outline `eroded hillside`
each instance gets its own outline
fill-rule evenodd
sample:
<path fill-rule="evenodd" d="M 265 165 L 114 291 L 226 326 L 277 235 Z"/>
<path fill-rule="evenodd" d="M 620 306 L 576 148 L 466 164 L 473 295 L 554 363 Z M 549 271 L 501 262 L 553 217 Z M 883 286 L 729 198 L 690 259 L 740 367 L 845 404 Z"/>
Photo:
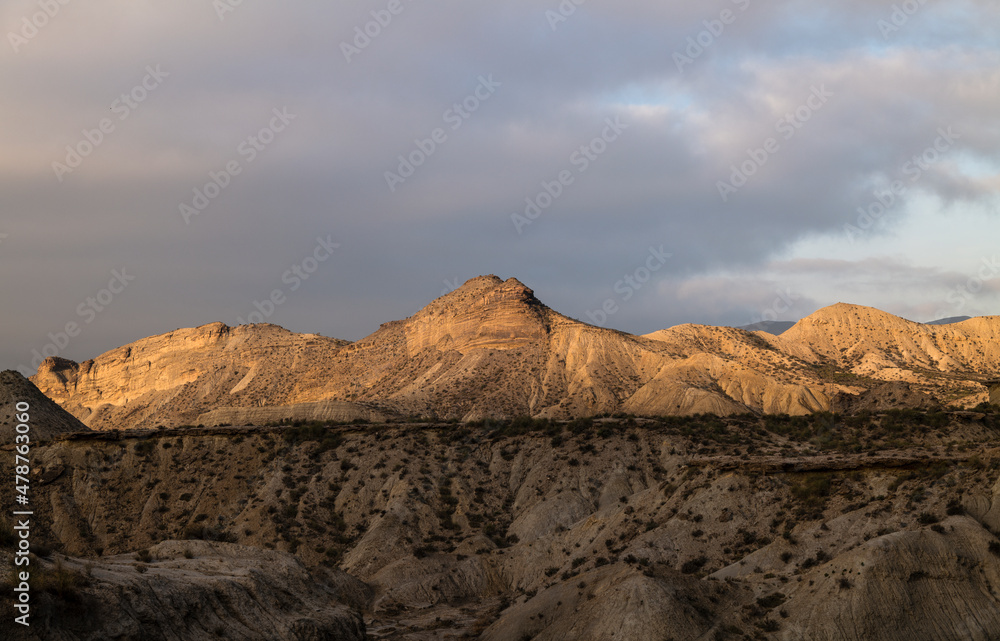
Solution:
<path fill-rule="evenodd" d="M 852 416 L 689 418 L 488 422 L 471 424 L 319 426 L 166 430 L 129 434 L 97 433 L 57 438 L 34 453 L 41 483 L 36 498 L 45 543 L 60 553 L 95 563 L 90 583 L 74 590 L 80 599 L 99 594 L 114 572 L 150 576 L 182 571 L 188 550 L 194 558 L 224 554 L 201 547 L 207 538 L 248 550 L 267 550 L 299 561 L 346 606 L 365 617 L 369 639 L 701 639 L 992 639 L 1000 635 L 1000 543 L 991 532 L 1000 530 L 1000 415 L 986 405 L 977 413 L 898 411 Z M 241 565 L 212 560 L 225 575 Z"/>

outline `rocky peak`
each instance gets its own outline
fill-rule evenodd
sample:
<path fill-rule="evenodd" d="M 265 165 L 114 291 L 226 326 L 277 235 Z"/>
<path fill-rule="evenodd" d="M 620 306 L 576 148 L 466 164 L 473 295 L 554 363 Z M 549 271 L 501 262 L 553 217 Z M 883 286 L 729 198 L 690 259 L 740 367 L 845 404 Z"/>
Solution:
<path fill-rule="evenodd" d="M 433 301 L 407 321 L 407 333 L 408 350 L 413 353 L 448 340 L 451 348 L 464 352 L 473 348 L 511 349 L 545 337 L 548 332 L 548 308 L 535 298 L 533 291 L 515 278 L 504 281 L 493 274 L 471 279 L 457 289 Z"/>

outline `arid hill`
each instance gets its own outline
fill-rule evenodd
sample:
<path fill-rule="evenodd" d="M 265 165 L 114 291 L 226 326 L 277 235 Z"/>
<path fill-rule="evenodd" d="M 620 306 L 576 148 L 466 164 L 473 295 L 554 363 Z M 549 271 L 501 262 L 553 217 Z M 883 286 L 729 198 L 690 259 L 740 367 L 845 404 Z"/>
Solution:
<path fill-rule="evenodd" d="M 32 379 L 43 392 L 93 429 L 260 423 L 283 420 L 372 420 L 411 415 L 468 420 L 520 416 L 567 418 L 622 412 L 648 416 L 708 413 L 725 415 L 749 412 L 801 414 L 833 409 L 838 395 L 860 393 L 885 381 L 904 381 L 943 404 L 972 406 L 988 398 L 979 382 L 1000 372 L 1000 317 L 984 317 L 944 326 L 920 325 L 870 308 L 841 304 L 819 310 L 779 336 L 724 327 L 682 325 L 641 336 L 591 326 L 559 314 L 538 301 L 531 290 L 517 280 L 486 276 L 475 278 L 406 319 L 383 324 L 374 334 L 354 343 L 313 335 L 299 335 L 269 324 L 231 328 L 219 323 L 143 339 L 80 364 L 49 358 Z"/>
<path fill-rule="evenodd" d="M 29 437 L 32 442 L 48 439 L 57 434 L 72 432 L 89 431 L 87 427 L 36 388 L 31 382 L 16 371 L 9 370 L 0 372 L 0 443 L 6 444 L 14 443 L 15 428 L 19 421 L 15 420 L 17 415 L 22 414 L 16 410 L 18 403 L 28 403 L 28 415 Z"/>
<path fill-rule="evenodd" d="M 90 617 L 55 619 L 65 629 L 39 630 L 40 638 L 259 639 L 378 639 L 389 641 L 452 639 L 579 641 L 635 640 L 918 641 L 1000 638 L 1000 518 L 1000 413 L 986 406 L 980 412 L 894 411 L 837 421 L 829 413 L 802 417 L 666 417 L 658 420 L 490 421 L 479 424 L 259 427 L 103 432 L 56 437 L 33 454 L 38 473 L 34 543 L 56 550 L 46 561 L 36 559 L 38 611 L 92 612 Z M 0 562 L 8 564 L 13 537 L 0 521 Z M 2 589 L 0 604 L 13 592 Z"/>

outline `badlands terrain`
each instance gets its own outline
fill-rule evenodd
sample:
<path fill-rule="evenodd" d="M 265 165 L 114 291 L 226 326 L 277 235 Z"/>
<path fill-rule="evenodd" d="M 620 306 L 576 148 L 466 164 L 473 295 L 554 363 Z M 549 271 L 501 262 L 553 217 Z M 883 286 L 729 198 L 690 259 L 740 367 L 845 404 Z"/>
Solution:
<path fill-rule="evenodd" d="M 476 278 L 405 320 L 390 322 L 358 343 L 291 333 L 279 327 L 209 325 L 144 339 L 82 363 L 50 358 L 30 381 L 13 372 L 0 373 L 0 480 L 12 487 L 12 407 L 19 400 L 31 402 L 36 440 L 32 454 L 34 624 L 27 630 L 12 625 L 12 575 L 0 573 L 3 639 L 333 639 L 542 641 L 571 640 L 926 640 L 1000 639 L 1000 390 L 1000 317 L 977 318 L 941 325 L 922 325 L 869 308 L 840 304 L 820 310 L 781 334 L 685 324 L 640 337 L 587 325 L 546 308 L 520 281 Z M 12 568 L 14 524 L 0 520 L 0 569 Z"/>
<path fill-rule="evenodd" d="M 232 327 L 217 323 L 143 339 L 81 363 L 60 359 L 47 359 L 30 380 L 44 393 L 93 430 L 264 423 L 282 420 L 380 420 L 413 416 L 465 420 L 524 417 L 568 419 L 620 412 L 643 416 L 762 413 L 801 415 L 819 411 L 839 411 L 838 398 L 853 396 L 884 382 L 902 383 L 951 407 L 972 407 L 989 398 L 982 381 L 1000 376 L 1000 317 L 980 317 L 949 325 L 922 325 L 867 307 L 839 304 L 818 311 L 778 336 L 726 327 L 682 325 L 641 336 L 596 327 L 568 318 L 546 307 L 520 281 L 487 276 L 475 278 L 406 319 L 385 323 L 371 335 L 354 343 L 310 334 L 298 334 L 267 324 Z"/>

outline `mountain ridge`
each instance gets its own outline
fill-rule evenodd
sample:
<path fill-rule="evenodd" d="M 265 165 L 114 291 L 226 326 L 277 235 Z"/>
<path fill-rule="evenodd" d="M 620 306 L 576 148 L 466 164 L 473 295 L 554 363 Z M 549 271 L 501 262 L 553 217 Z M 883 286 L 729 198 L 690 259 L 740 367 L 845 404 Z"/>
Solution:
<path fill-rule="evenodd" d="M 904 381 L 945 403 L 970 406 L 988 398 L 980 382 L 1000 372 L 1000 317 L 979 317 L 948 325 L 922 325 L 870 307 L 840 303 L 817 310 L 781 334 L 687 323 L 640 336 L 583 323 L 548 308 L 520 280 L 487 275 L 474 278 L 406 318 L 384 323 L 373 333 L 355 342 L 292 332 L 270 324 L 237 326 L 213 323 L 141 339 L 79 364 L 61 359 L 46 359 L 31 381 L 75 416 L 95 429 L 212 424 L 254 415 L 253 408 L 267 408 L 270 419 L 366 420 L 415 415 L 467 420 L 525 415 L 561 419 L 620 412 L 647 415 L 770 413 L 801 414 L 829 410 L 838 394 L 856 395 L 883 381 Z"/>

